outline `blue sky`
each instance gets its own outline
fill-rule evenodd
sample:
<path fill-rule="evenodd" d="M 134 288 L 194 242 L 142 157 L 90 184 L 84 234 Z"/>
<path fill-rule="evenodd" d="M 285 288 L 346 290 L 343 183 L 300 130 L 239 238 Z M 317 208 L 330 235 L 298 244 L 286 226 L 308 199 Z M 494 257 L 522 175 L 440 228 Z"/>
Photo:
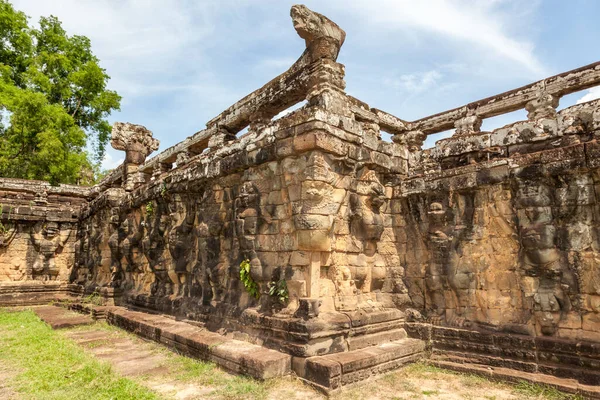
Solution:
<path fill-rule="evenodd" d="M 348 33 L 338 61 L 346 65 L 347 92 L 376 107 L 408 120 L 414 120 L 600 60 L 600 0 L 474 0 L 470 1 L 454 0 L 304 0 L 308 7 L 329 17 Z M 283 0 L 12 0 L 15 6 L 37 21 L 41 15 L 57 15 L 69 34 L 87 35 L 91 40 L 93 49 L 112 78 L 109 86 L 123 96 L 121 111 L 112 115 L 110 121 L 124 121 L 146 125 L 161 142 L 160 151 L 204 128 L 206 122 L 226 108 L 288 68 L 302 53 L 305 43 L 295 33 L 288 13 L 293 1 Z M 482 129 L 491 129 L 525 118 L 525 111 L 485 120 Z M 600 96 L 600 88 L 567 96 L 561 100 L 560 108 Z M 104 163 L 107 168 L 115 167 L 124 158 L 121 152 L 110 149 Z M 427 146 L 444 135 L 428 138 Z"/>

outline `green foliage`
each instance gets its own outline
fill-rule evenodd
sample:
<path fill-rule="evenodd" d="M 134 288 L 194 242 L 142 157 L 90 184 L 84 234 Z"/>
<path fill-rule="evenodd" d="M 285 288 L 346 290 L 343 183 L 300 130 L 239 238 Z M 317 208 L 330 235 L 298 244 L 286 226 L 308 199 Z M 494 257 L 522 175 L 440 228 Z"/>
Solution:
<path fill-rule="evenodd" d="M 103 304 L 103 300 L 101 296 L 96 292 L 93 292 L 87 296 L 82 299 L 83 303 L 86 303 L 98 306 L 102 306 Z"/>
<path fill-rule="evenodd" d="M 39 29 L 29 27 L 26 15 L 16 9 L 6 0 L 0 0 L 0 176 L 18 178 L 47 180 L 54 184 L 61 183 L 91 183 L 110 137 L 111 126 L 106 119 L 110 113 L 120 108 L 120 97 L 116 92 L 105 89 L 109 77 L 99 65 L 99 60 L 92 54 L 90 40 L 83 36 L 68 36 L 57 17 L 41 17 Z M 89 143 L 94 149 L 94 155 L 89 155 L 84 150 Z"/>
<path fill-rule="evenodd" d="M 281 304 L 286 304 L 289 298 L 289 295 L 286 280 L 282 279 L 276 282 L 274 281 L 268 284 L 269 291 L 269 295 L 278 299 Z"/>
<path fill-rule="evenodd" d="M 5 312 L 0 309 L 0 365 L 9 366 L 18 375 L 9 383 L 21 394 L 18 398 L 45 399 L 153 399 L 158 398 L 154 393 L 133 381 L 116 375 L 108 364 L 99 362 L 72 342 L 39 320 L 32 311 L 20 312 Z"/>
<path fill-rule="evenodd" d="M 562 392 L 553 387 L 546 385 L 528 382 L 529 381 L 520 380 L 515 387 L 515 392 L 524 396 L 531 398 L 553 400 L 583 400 L 583 397 Z"/>
<path fill-rule="evenodd" d="M 152 202 L 150 200 L 146 205 L 145 207 L 147 215 L 150 216 L 152 216 L 154 212 L 154 207 Z"/>
<path fill-rule="evenodd" d="M 258 284 L 252 279 L 250 272 L 251 267 L 249 259 L 246 259 L 240 263 L 240 279 L 244 285 L 247 292 L 253 297 L 257 299 L 260 298 L 260 292 Z"/>
<path fill-rule="evenodd" d="M 163 181 L 161 188 L 160 194 L 162 198 L 164 198 L 166 197 L 168 192 L 167 189 L 166 185 Z"/>

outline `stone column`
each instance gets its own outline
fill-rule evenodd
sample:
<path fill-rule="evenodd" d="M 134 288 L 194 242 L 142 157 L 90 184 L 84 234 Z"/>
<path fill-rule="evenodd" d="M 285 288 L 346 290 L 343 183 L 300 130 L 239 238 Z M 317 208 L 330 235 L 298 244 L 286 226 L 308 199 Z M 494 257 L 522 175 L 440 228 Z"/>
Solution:
<path fill-rule="evenodd" d="M 472 113 L 471 113 L 466 116 L 458 120 L 454 123 L 456 129 L 453 136 L 459 136 L 475 134 L 480 132 L 483 120 L 478 116 Z"/>
<path fill-rule="evenodd" d="M 559 104 L 559 97 L 548 93 L 542 89 L 537 93 L 537 97 L 526 104 L 525 108 L 528 112 L 528 120 L 534 121 L 545 118 L 550 119 L 555 119 L 557 115 L 556 110 Z"/>
<path fill-rule="evenodd" d="M 113 124 L 111 144 L 114 149 L 125 151 L 126 155 L 123 165 L 124 170 L 123 179 L 123 188 L 127 191 L 132 191 L 137 185 L 144 183 L 139 181 L 141 176 L 137 173 L 140 165 L 143 164 L 149 154 L 158 149 L 159 145 L 159 141 L 152 136 L 152 132 L 143 126 L 127 123 L 117 122 Z"/>

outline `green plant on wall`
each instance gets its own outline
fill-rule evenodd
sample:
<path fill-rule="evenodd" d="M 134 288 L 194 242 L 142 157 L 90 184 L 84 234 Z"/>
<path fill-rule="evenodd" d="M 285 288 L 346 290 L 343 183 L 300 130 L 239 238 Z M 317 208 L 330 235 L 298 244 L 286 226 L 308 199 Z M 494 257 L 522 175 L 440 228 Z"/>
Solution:
<path fill-rule="evenodd" d="M 2 222 L 1 219 L 3 211 L 3 206 L 4 205 L 0 204 L 0 235 L 4 235 L 7 231 L 7 229 Z M 12 208 L 11 206 L 11 210 L 12 212 Z"/>
<path fill-rule="evenodd" d="M 152 202 L 148 202 L 146 205 L 146 212 L 149 216 L 153 216 L 152 215 L 154 211 L 154 207 Z"/>
<path fill-rule="evenodd" d="M 250 262 L 247 258 L 241 262 L 240 267 L 240 279 L 244 285 L 247 292 L 253 297 L 257 299 L 260 297 L 260 293 L 258 284 L 254 281 L 250 274 Z"/>
<path fill-rule="evenodd" d="M 83 303 L 86 303 L 98 306 L 102 306 L 103 301 L 102 297 L 96 292 L 94 292 L 83 298 Z"/>
<path fill-rule="evenodd" d="M 167 187 L 165 183 L 163 182 L 161 187 L 160 194 L 162 198 L 165 198 L 167 195 Z"/>
<path fill-rule="evenodd" d="M 269 295 L 276 298 L 280 303 L 285 304 L 289 298 L 289 295 L 286 280 L 282 279 L 277 282 L 273 281 L 268 284 L 269 291 Z"/>

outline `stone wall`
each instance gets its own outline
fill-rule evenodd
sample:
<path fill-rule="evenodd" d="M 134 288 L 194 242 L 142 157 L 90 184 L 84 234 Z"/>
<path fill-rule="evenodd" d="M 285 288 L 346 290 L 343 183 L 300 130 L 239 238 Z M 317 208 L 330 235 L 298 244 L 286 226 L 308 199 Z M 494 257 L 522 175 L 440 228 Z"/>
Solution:
<path fill-rule="evenodd" d="M 490 329 L 526 334 L 555 336 L 574 339 L 599 340 L 599 269 L 597 263 L 599 246 L 597 193 L 598 173 L 595 156 L 599 131 L 600 101 L 595 101 L 568 108 L 549 118 L 517 123 L 489 132 L 482 132 L 446 139 L 437 143 L 435 148 L 415 155 L 427 160 L 428 171 L 407 178 L 395 192 L 408 234 L 406 257 L 408 286 L 414 306 L 424 312 L 431 322 L 444 325 Z"/>
<path fill-rule="evenodd" d="M 73 246 L 80 207 L 86 202 L 85 189 L 67 185 L 53 187 L 45 182 L 10 179 L 0 179 L 0 205 L 1 209 L 0 248 L 0 282 L 8 282 L 37 280 L 44 281 L 57 281 L 67 282 L 74 262 Z"/>
<path fill-rule="evenodd" d="M 0 178 L 0 304 L 12 304 L 35 303 L 52 299 L 58 294 L 64 294 L 74 263 L 74 245 L 80 208 L 87 200 L 88 189 L 67 185 L 53 187 L 45 182 Z"/>

